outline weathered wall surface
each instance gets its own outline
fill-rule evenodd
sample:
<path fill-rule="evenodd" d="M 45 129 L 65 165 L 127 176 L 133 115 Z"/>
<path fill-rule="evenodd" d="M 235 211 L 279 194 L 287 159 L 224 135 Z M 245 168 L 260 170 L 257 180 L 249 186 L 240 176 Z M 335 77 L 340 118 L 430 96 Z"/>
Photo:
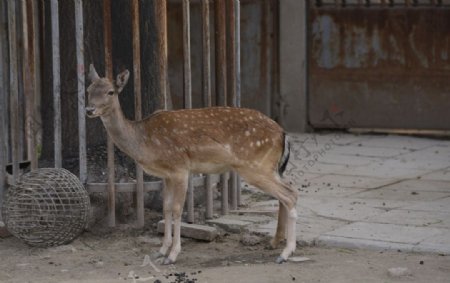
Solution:
<path fill-rule="evenodd" d="M 309 118 L 314 127 L 324 128 L 347 128 L 351 127 L 372 128 L 441 129 L 450 129 L 450 87 L 448 83 L 450 75 L 450 7 L 443 7 L 327 8 L 311 8 L 310 13 L 310 35 L 309 39 L 310 59 Z"/>

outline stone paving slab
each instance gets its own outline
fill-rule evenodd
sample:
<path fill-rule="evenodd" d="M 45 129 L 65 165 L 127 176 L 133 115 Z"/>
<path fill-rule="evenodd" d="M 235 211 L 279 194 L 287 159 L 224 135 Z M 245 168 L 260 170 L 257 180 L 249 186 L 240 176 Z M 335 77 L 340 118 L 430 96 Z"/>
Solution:
<path fill-rule="evenodd" d="M 423 202 L 410 205 L 409 206 L 405 206 L 404 209 L 416 210 L 429 211 L 433 211 L 450 212 L 450 198 L 446 198 L 444 199 L 431 201 L 429 202 Z"/>
<path fill-rule="evenodd" d="M 386 136 L 346 135 L 341 133 L 320 134 L 313 138 L 309 135 L 293 135 L 293 150 L 288 168 L 286 181 L 299 190 L 300 196 L 297 205 L 299 217 L 297 223 L 297 241 L 301 244 L 319 244 L 332 246 L 358 248 L 387 249 L 450 254 L 450 141 L 400 136 Z M 276 213 L 268 223 L 251 225 L 249 229 L 274 235 L 276 227 Z M 270 209 L 277 212 L 278 201 L 274 200 L 250 205 L 249 209 Z M 314 161 L 314 155 L 318 152 L 323 153 Z M 300 138 L 309 137 L 306 141 Z"/>
<path fill-rule="evenodd" d="M 407 226 L 403 225 L 360 222 L 356 222 L 337 229 L 331 232 L 324 234 L 329 237 L 341 237 L 355 239 L 373 240 L 377 241 L 382 240 L 385 242 L 399 243 L 416 245 L 428 238 L 442 234 L 442 230 L 437 228 L 421 227 Z"/>
<path fill-rule="evenodd" d="M 344 155 L 348 155 L 366 157 L 393 157 L 410 152 L 409 150 L 405 149 L 398 149 L 386 147 L 368 147 L 356 146 L 353 145 L 349 146 L 337 146 L 332 148 L 331 152 L 340 154 Z"/>
<path fill-rule="evenodd" d="M 450 255 L 450 230 L 448 229 L 447 229 L 442 231 L 439 235 L 433 236 L 429 238 L 424 239 L 422 242 L 413 249 L 414 251 L 433 252 Z"/>
<path fill-rule="evenodd" d="M 450 227 L 450 212 L 428 211 L 407 210 L 399 209 L 395 209 L 366 219 L 367 222 L 381 223 L 413 226 L 426 227 L 442 228 L 446 228 Z"/>
<path fill-rule="evenodd" d="M 326 186 L 328 183 L 332 186 L 337 186 L 349 188 L 370 189 L 376 188 L 388 185 L 399 181 L 398 179 L 390 178 L 378 178 L 363 176 L 356 176 L 358 177 L 346 175 L 328 174 L 329 175 L 324 175 L 314 178 L 310 180 L 311 185 L 322 185 Z"/>
<path fill-rule="evenodd" d="M 432 189 L 428 190 L 424 187 L 408 187 L 400 183 L 398 184 L 389 185 L 385 187 L 355 194 L 353 197 L 363 199 L 387 199 L 391 200 L 416 201 L 430 201 L 442 199 L 450 196 L 450 188 L 447 192 L 443 191 L 433 191 Z"/>
<path fill-rule="evenodd" d="M 351 143 L 356 144 L 357 143 L 364 147 L 387 147 L 401 149 L 411 149 L 418 150 L 433 146 L 441 142 L 435 139 L 423 138 L 413 138 L 405 136 L 384 136 L 380 137 L 374 137 L 370 139 L 366 139 L 362 141 L 356 141 Z"/>
<path fill-rule="evenodd" d="M 450 181 L 450 168 L 446 168 L 446 169 L 433 172 L 425 175 L 421 177 L 421 179 L 426 180 L 437 180 L 446 181 Z"/>

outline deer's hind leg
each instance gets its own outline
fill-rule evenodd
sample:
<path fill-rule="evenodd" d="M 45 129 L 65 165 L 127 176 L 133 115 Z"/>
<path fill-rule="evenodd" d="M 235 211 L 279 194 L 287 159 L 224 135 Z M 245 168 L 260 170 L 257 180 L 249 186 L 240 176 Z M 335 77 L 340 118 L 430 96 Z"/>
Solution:
<path fill-rule="evenodd" d="M 279 209 L 278 216 L 277 229 L 273 239 L 272 239 L 270 244 L 271 248 L 276 249 L 279 245 L 281 241 L 285 240 L 286 232 L 286 225 L 288 214 L 287 216 L 287 211 L 284 205 L 279 200 Z"/>
<path fill-rule="evenodd" d="M 296 222 L 297 216 L 296 205 L 298 194 L 296 191 L 282 181 L 277 173 L 273 172 L 266 174 L 258 172 L 258 173 L 246 169 L 244 170 L 239 170 L 239 172 L 246 181 L 279 200 L 280 204 L 279 215 L 277 229 L 274 239 L 272 240 L 272 244 L 278 244 L 284 237 L 284 231 L 287 231 L 287 244 L 280 256 L 277 258 L 276 262 L 279 263 L 285 262 L 290 255 L 296 250 Z"/>

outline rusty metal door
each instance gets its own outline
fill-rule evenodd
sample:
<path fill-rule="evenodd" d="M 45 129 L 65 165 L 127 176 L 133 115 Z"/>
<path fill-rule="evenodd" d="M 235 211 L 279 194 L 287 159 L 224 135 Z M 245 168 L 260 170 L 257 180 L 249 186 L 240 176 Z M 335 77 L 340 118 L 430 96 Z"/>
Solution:
<path fill-rule="evenodd" d="M 450 130 L 450 1 L 332 1 L 312 1 L 309 10 L 309 121 L 314 128 L 373 128 Z"/>

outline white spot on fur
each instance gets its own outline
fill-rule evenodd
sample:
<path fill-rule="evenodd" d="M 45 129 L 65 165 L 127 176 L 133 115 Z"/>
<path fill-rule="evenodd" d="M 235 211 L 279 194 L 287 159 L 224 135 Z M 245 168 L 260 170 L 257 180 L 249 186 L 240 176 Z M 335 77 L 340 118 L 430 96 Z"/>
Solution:
<path fill-rule="evenodd" d="M 250 147 L 253 147 L 253 142 L 251 142 L 250 145 Z"/>
<path fill-rule="evenodd" d="M 256 144 L 257 148 L 258 147 L 261 145 L 260 141 L 257 141 Z"/>
<path fill-rule="evenodd" d="M 249 131 L 245 131 L 245 136 L 249 136 L 250 134 L 250 132 Z"/>

